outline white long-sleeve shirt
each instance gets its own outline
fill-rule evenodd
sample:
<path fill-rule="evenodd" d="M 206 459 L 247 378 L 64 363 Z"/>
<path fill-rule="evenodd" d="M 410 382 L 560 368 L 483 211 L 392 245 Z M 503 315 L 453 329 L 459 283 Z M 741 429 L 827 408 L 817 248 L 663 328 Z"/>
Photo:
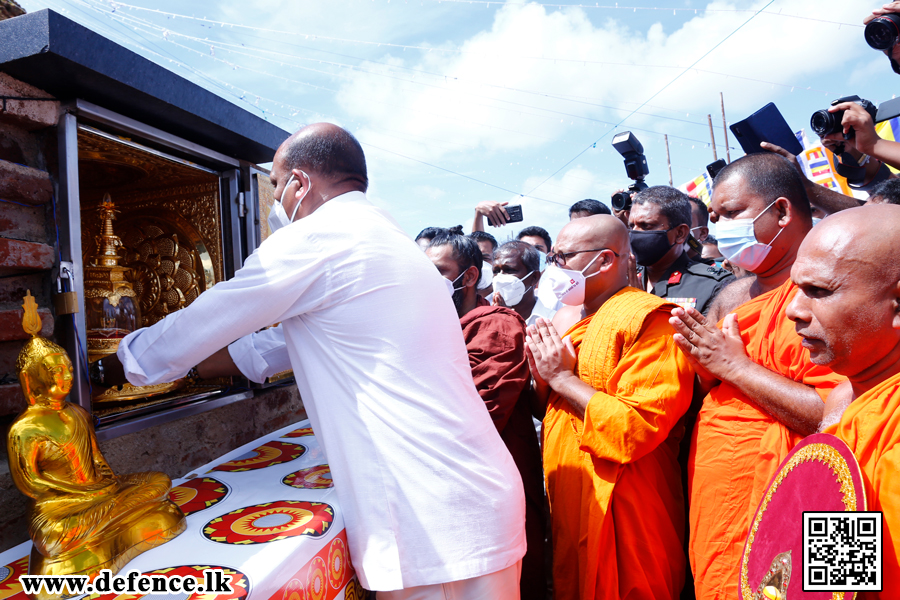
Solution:
<path fill-rule="evenodd" d="M 524 555 L 524 497 L 521 479 L 474 386 L 459 321 L 442 277 L 423 253 L 386 212 L 371 205 L 362 193 L 352 192 L 329 200 L 311 215 L 272 234 L 233 277 L 199 296 L 190 306 L 126 337 L 117 350 L 131 384 L 145 385 L 174 380 L 222 347 L 267 325 L 280 321 L 291 365 L 313 427 L 327 455 L 347 527 L 351 558 L 365 588 L 384 591 L 460 580 L 494 572 L 516 563 Z"/>

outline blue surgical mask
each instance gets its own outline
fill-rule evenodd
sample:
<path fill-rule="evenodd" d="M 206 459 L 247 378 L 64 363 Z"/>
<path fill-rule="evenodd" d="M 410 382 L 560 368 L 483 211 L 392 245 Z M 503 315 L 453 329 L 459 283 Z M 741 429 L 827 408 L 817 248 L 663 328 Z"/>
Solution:
<path fill-rule="evenodd" d="M 547 264 L 546 259 L 546 254 L 542 252 L 539 252 L 539 267 L 538 271 L 543 272 L 546 268 Z"/>
<path fill-rule="evenodd" d="M 760 267 L 767 257 L 772 248 L 771 245 L 784 229 L 783 227 L 768 244 L 761 243 L 756 239 L 754 225 L 756 220 L 764 214 L 777 200 L 771 203 L 754 219 L 745 218 L 728 220 L 720 219 L 716 225 L 716 236 L 720 252 L 733 264 L 746 270 L 753 272 Z"/>
<path fill-rule="evenodd" d="M 815 227 L 818 223 L 822 221 L 822 218 L 817 217 L 813 217 L 812 220 L 812 226 Z"/>

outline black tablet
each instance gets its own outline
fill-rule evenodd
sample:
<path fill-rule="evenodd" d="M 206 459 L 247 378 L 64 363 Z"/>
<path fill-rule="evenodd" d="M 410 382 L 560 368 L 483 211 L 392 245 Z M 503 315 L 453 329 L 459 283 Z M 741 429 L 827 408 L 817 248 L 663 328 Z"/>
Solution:
<path fill-rule="evenodd" d="M 803 149 L 795 134 L 789 126 L 774 103 L 769 103 L 747 118 L 730 126 L 731 130 L 746 154 L 765 152 L 759 145 L 763 141 L 778 145 L 794 155 L 802 154 Z"/>

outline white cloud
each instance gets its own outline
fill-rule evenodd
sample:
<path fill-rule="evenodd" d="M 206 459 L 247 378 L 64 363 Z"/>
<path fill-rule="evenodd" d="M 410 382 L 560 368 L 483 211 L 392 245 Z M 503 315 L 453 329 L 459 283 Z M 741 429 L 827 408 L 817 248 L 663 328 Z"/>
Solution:
<path fill-rule="evenodd" d="M 602 104 L 635 109 L 723 39 L 734 34 L 693 69 L 652 100 L 642 112 L 668 115 L 698 121 L 718 108 L 718 91 L 723 91 L 732 114 L 747 114 L 788 89 L 747 80 L 752 79 L 801 85 L 814 75 L 831 71 L 865 51 L 860 29 L 763 13 L 734 33 L 753 13 L 727 10 L 763 7 L 761 0 L 750 5 L 714 1 L 706 7 L 723 11 L 701 13 L 670 33 L 659 22 L 640 32 L 613 18 L 596 27 L 582 8 L 551 10 L 536 4 L 508 4 L 496 12 L 491 28 L 473 35 L 459 46 L 460 52 L 442 52 L 444 46 L 411 59 L 396 52 L 386 59 L 394 68 L 368 62 L 362 67 L 371 73 L 354 71 L 336 98 L 345 111 L 360 122 L 360 137 L 427 160 L 474 150 L 491 153 L 538 148 L 592 123 L 578 117 L 616 122 L 628 113 L 590 105 Z M 831 0 L 783 0 L 777 9 L 791 15 L 825 15 L 829 21 L 860 22 L 859 5 Z M 701 138 L 709 134 L 700 126 L 664 121 L 666 131 Z M 661 131 L 659 119 L 639 114 L 628 120 L 629 125 Z M 582 99 L 579 103 L 502 89 L 511 88 Z M 726 79 L 702 70 L 734 74 Z M 560 60 L 536 60 L 528 57 L 552 57 Z M 604 65 L 578 61 L 606 61 Z"/>

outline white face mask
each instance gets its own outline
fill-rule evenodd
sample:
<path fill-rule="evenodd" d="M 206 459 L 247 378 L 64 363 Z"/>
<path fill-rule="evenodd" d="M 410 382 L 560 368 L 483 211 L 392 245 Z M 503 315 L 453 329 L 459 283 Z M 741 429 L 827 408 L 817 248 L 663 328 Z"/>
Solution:
<path fill-rule="evenodd" d="M 288 188 L 295 177 L 292 173 L 284 188 L 280 199 L 274 205 L 269 213 L 268 220 L 268 224 L 271 232 L 273 233 L 279 229 L 287 226 L 291 224 L 302 202 L 308 194 L 311 185 L 311 181 L 308 175 L 303 170 L 299 171 L 306 177 L 308 183 L 305 194 L 296 204 L 290 217 L 288 217 L 283 204 Z"/>
<path fill-rule="evenodd" d="M 481 270 L 481 276 L 477 285 L 477 290 L 483 290 L 487 288 L 492 285 L 492 281 L 493 277 L 492 266 L 490 262 L 484 261 Z"/>
<path fill-rule="evenodd" d="M 499 274 L 493 277 L 494 290 L 499 293 L 507 307 L 513 307 L 519 304 L 527 291 L 533 288 L 533 286 L 526 288 L 523 280 L 533 274 L 534 270 L 520 279 L 510 274 Z"/>
<path fill-rule="evenodd" d="M 557 301 L 570 306 L 576 306 L 584 303 L 586 278 L 596 275 L 596 273 L 586 276 L 582 273 L 588 269 L 601 254 L 599 253 L 580 271 L 564 269 L 552 264 L 548 265 L 541 278 L 541 284 L 538 290 L 538 299 L 546 306 L 554 306 Z"/>
<path fill-rule="evenodd" d="M 750 218 L 726 220 L 720 219 L 716 225 L 716 235 L 720 252 L 733 264 L 751 272 L 755 272 L 765 260 L 772 249 L 771 245 L 784 229 L 783 227 L 768 244 L 763 244 L 758 241 L 755 235 L 754 223 L 778 201 L 771 202 L 756 218 Z"/>
<path fill-rule="evenodd" d="M 457 290 L 463 289 L 463 286 L 458 287 L 458 288 L 453 285 L 465 274 L 465 270 L 462 274 L 461 272 L 460 275 L 452 281 L 446 278 L 444 280 L 451 298 Z"/>

